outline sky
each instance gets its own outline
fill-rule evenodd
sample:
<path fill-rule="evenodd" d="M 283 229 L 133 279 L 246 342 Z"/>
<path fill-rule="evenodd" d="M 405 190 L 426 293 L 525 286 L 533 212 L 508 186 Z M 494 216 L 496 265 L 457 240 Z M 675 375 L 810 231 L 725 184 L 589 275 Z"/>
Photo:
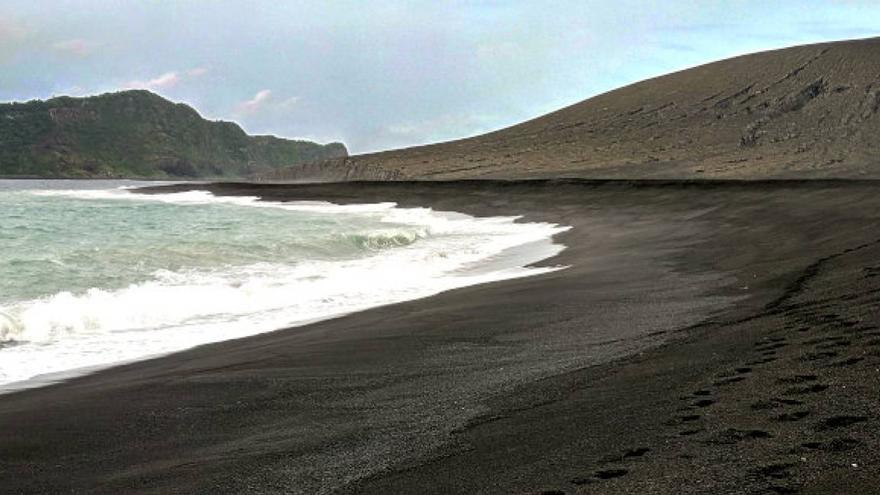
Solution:
<path fill-rule="evenodd" d="M 207 118 L 237 121 L 249 133 L 345 143 L 353 154 L 460 138 L 509 126 L 632 82 L 734 55 L 806 43 L 880 35 L 880 0 L 780 0 L 546 1 L 338 0 L 292 1 L 170 0 L 134 1 L 3 0 L 0 4 L 0 101 L 18 101 L 62 95 L 82 96 L 132 88 L 149 89 L 169 99 L 189 103 Z"/>

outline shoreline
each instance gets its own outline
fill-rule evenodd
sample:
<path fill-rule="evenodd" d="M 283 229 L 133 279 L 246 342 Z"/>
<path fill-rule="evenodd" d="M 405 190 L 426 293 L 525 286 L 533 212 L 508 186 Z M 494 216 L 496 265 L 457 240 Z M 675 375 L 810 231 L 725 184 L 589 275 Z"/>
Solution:
<path fill-rule="evenodd" d="M 147 360 L 156 359 L 204 345 L 313 324 L 382 306 L 421 299 L 458 288 L 535 275 L 555 268 L 534 269 L 529 266 L 554 256 L 565 247 L 552 242 L 552 233 L 566 228 L 547 224 L 513 225 L 515 219 L 508 217 L 489 217 L 480 224 L 476 218 L 455 212 L 411 213 L 387 208 L 382 204 L 378 210 L 366 205 L 368 210 L 383 218 L 384 226 L 411 230 L 415 238 L 422 237 L 427 229 L 451 230 L 455 236 L 486 238 L 490 243 L 488 249 L 483 241 L 472 241 L 467 245 L 484 258 L 474 261 L 474 256 L 455 258 L 456 253 L 448 247 L 440 247 L 441 240 L 423 239 L 424 248 L 413 251 L 388 250 L 364 251 L 358 261 L 367 261 L 382 256 L 381 251 L 402 263 L 426 251 L 434 253 L 434 259 L 447 262 L 442 271 L 435 268 L 420 277 L 409 278 L 388 288 L 394 288 L 393 293 L 371 298 L 370 290 L 363 292 L 361 297 L 353 298 L 344 287 L 352 272 L 344 272 L 332 279 L 340 288 L 328 296 L 341 302 L 313 312 L 311 306 L 303 306 L 307 314 L 300 310 L 287 312 L 288 319 L 274 318 L 268 322 L 257 313 L 245 314 L 231 313 L 223 323 L 234 325 L 237 329 L 231 332 L 202 331 L 200 336 L 186 339 L 183 345 L 174 344 L 175 334 L 187 334 L 187 325 L 174 325 L 178 328 L 143 328 L 144 339 L 163 340 L 170 343 L 158 348 L 127 344 L 134 351 L 118 361 L 104 362 L 94 351 L 95 347 L 108 343 L 94 341 L 82 347 L 85 358 L 64 363 L 70 368 L 62 369 L 51 365 L 31 368 L 15 366 L 17 356 L 7 356 L 10 367 L 1 370 L 0 378 L 18 377 L 13 381 L 0 381 L 0 395 L 60 383 L 103 370 Z M 29 357 L 25 352 L 22 364 L 46 359 L 33 344 L 28 342 L 26 334 L 22 331 L 21 341 L 11 340 L 0 343 L 0 348 L 6 344 L 12 347 L 23 344 L 33 352 Z M 124 205 L 126 199 L 141 200 L 140 203 L 151 203 L 149 196 L 136 194 L 132 194 L 121 192 L 118 203 Z M 344 214 L 349 211 L 327 202 L 329 215 Z M 370 269 L 378 277 L 394 278 L 394 272 L 378 271 L 374 266 Z M 260 204 L 243 201 L 234 203 L 244 210 Z M 60 347 L 68 347 L 77 343 L 60 340 L 49 344 Z M 128 288 L 153 282 L 154 278 L 134 281 Z M 24 324 L 9 317 L 10 326 L 24 328 Z M 103 328 L 108 340 L 116 331 Z M 161 202 L 177 203 L 175 199 L 162 197 Z M 94 184 L 90 182 L 81 189 L 87 193 Z M 149 337 L 153 332 L 162 332 L 162 338 Z M 288 234 L 284 237 L 290 242 L 300 241 Z M 425 258 L 421 264 L 431 265 L 434 260 Z M 237 293 L 236 297 L 256 297 L 248 294 Z M 284 292 L 297 291 L 297 286 L 289 287 Z M 2 327 L 4 314 L 0 311 L 0 331 Z M 25 372 L 15 373 L 25 369 L 34 373 L 31 377 Z M 458 260 L 452 266 L 448 264 L 450 258 Z M 112 295 L 116 289 L 103 289 Z M 259 262 L 272 262 L 277 260 L 265 259 Z M 98 191 L 114 193 L 113 189 Z M 213 202 L 197 200 L 198 204 Z M 319 211 L 328 210 L 320 204 Z M 185 205 L 192 201 L 180 200 Z M 218 203 L 227 203 L 220 197 Z M 163 187 L 156 183 L 150 187 Z M 307 259 L 303 263 L 315 262 Z"/>
<path fill-rule="evenodd" d="M 867 429 L 875 415 L 833 413 L 838 401 L 809 402 L 837 382 L 828 378 L 877 364 L 877 357 L 863 356 L 856 362 L 809 372 L 800 368 L 829 364 L 784 357 L 815 336 L 792 323 L 815 302 L 848 295 L 855 278 L 834 276 L 875 265 L 873 228 L 880 213 L 879 184 L 855 181 L 789 182 L 586 181 L 474 182 L 447 183 L 371 183 L 295 185 L 231 184 L 165 186 L 163 191 L 188 187 L 273 200 L 388 201 L 479 215 L 524 213 L 526 219 L 574 226 L 556 239 L 568 248 L 546 262 L 572 267 L 548 274 L 457 289 L 423 299 L 376 308 L 324 322 L 196 348 L 186 352 L 99 372 L 64 384 L 5 395 L 0 407 L 0 434 L 10 440 L 0 447 L 0 483 L 18 490 L 201 490 L 309 493 L 339 490 L 360 493 L 540 492 L 545 491 L 700 493 L 709 487 L 763 489 L 820 485 L 834 475 L 841 451 L 824 450 L 814 434 L 852 426 L 848 453 L 870 461 L 878 437 Z M 861 318 L 854 325 L 870 343 L 871 292 L 838 302 L 840 319 L 851 305 Z M 801 404 L 753 410 L 758 395 L 776 387 Z M 821 446 L 810 452 L 809 471 L 785 457 L 801 437 Z M 863 398 L 873 382 L 867 379 L 836 394 Z M 852 424 L 819 430 L 836 417 L 857 418 Z M 804 421 L 776 421 L 777 416 L 805 411 Z M 827 389 L 799 394 L 786 390 L 822 384 Z M 832 291 L 822 297 L 798 301 L 808 291 Z M 880 279 L 858 278 L 859 292 Z M 816 375 L 800 384 L 778 381 Z M 743 469 L 727 457 L 733 453 L 748 466 Z M 823 276 L 832 280 L 817 287 L 809 285 Z M 766 356 L 744 358 L 754 348 Z M 820 317 L 815 331 L 825 331 Z"/>

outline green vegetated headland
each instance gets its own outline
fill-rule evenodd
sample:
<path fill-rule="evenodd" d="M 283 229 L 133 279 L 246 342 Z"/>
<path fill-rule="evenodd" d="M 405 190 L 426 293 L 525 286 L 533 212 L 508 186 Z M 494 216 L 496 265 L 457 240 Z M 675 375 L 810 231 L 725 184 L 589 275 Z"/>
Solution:
<path fill-rule="evenodd" d="M 172 102 L 146 90 L 131 90 L 81 98 L 63 96 L 47 100 L 0 104 L 0 176 L 15 177 L 110 178 L 229 178 L 250 176 L 276 168 L 347 156 L 347 150 L 342 143 L 319 144 L 308 141 L 282 139 L 272 136 L 249 136 L 236 123 L 206 120 L 188 105 Z"/>

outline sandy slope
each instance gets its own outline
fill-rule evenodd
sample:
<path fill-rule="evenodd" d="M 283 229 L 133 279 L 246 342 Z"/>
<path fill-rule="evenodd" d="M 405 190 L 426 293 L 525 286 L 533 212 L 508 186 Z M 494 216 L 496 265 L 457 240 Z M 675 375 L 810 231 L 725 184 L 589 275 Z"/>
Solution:
<path fill-rule="evenodd" d="M 880 177 L 880 140 L 880 38 L 803 46 L 743 56 L 693 68 L 624 87 L 521 124 L 485 135 L 446 143 L 357 156 L 333 162 L 290 169 L 275 178 L 388 179 L 524 178 L 529 177 L 643 178 L 777 178 Z"/>

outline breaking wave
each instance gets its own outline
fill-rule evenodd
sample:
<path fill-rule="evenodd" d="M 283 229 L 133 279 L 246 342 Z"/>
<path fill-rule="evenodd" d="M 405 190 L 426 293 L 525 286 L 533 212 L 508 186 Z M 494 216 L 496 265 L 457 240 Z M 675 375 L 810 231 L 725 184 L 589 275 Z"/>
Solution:
<path fill-rule="evenodd" d="M 155 270 L 142 280 L 117 287 L 95 287 L 78 290 L 63 289 L 40 297 L 3 303 L 0 308 L 0 341 L 17 345 L 0 345 L 0 386 L 30 380 L 44 374 L 104 366 L 186 349 L 198 345 L 237 338 L 401 301 L 410 300 L 469 285 L 550 272 L 562 267 L 532 267 L 533 263 L 557 254 L 564 246 L 552 243 L 552 236 L 567 229 L 554 224 L 517 222 L 517 217 L 478 218 L 455 213 L 436 212 L 426 208 L 398 208 L 392 203 L 341 206 L 327 203 L 270 203 L 247 197 L 216 197 L 204 191 L 144 196 L 121 190 L 38 191 L 37 195 L 118 204 L 119 200 L 187 205 L 222 204 L 245 208 L 222 212 L 227 215 L 253 208 L 270 208 L 349 219 L 348 225 L 371 225 L 364 230 L 325 226 L 309 235 L 313 256 L 279 261 L 271 259 L 247 263 L 220 263 L 210 266 Z M 288 233 L 293 240 L 306 236 L 294 229 Z M 218 231 L 218 242 L 231 234 Z M 140 253 L 130 252 L 134 264 Z"/>

